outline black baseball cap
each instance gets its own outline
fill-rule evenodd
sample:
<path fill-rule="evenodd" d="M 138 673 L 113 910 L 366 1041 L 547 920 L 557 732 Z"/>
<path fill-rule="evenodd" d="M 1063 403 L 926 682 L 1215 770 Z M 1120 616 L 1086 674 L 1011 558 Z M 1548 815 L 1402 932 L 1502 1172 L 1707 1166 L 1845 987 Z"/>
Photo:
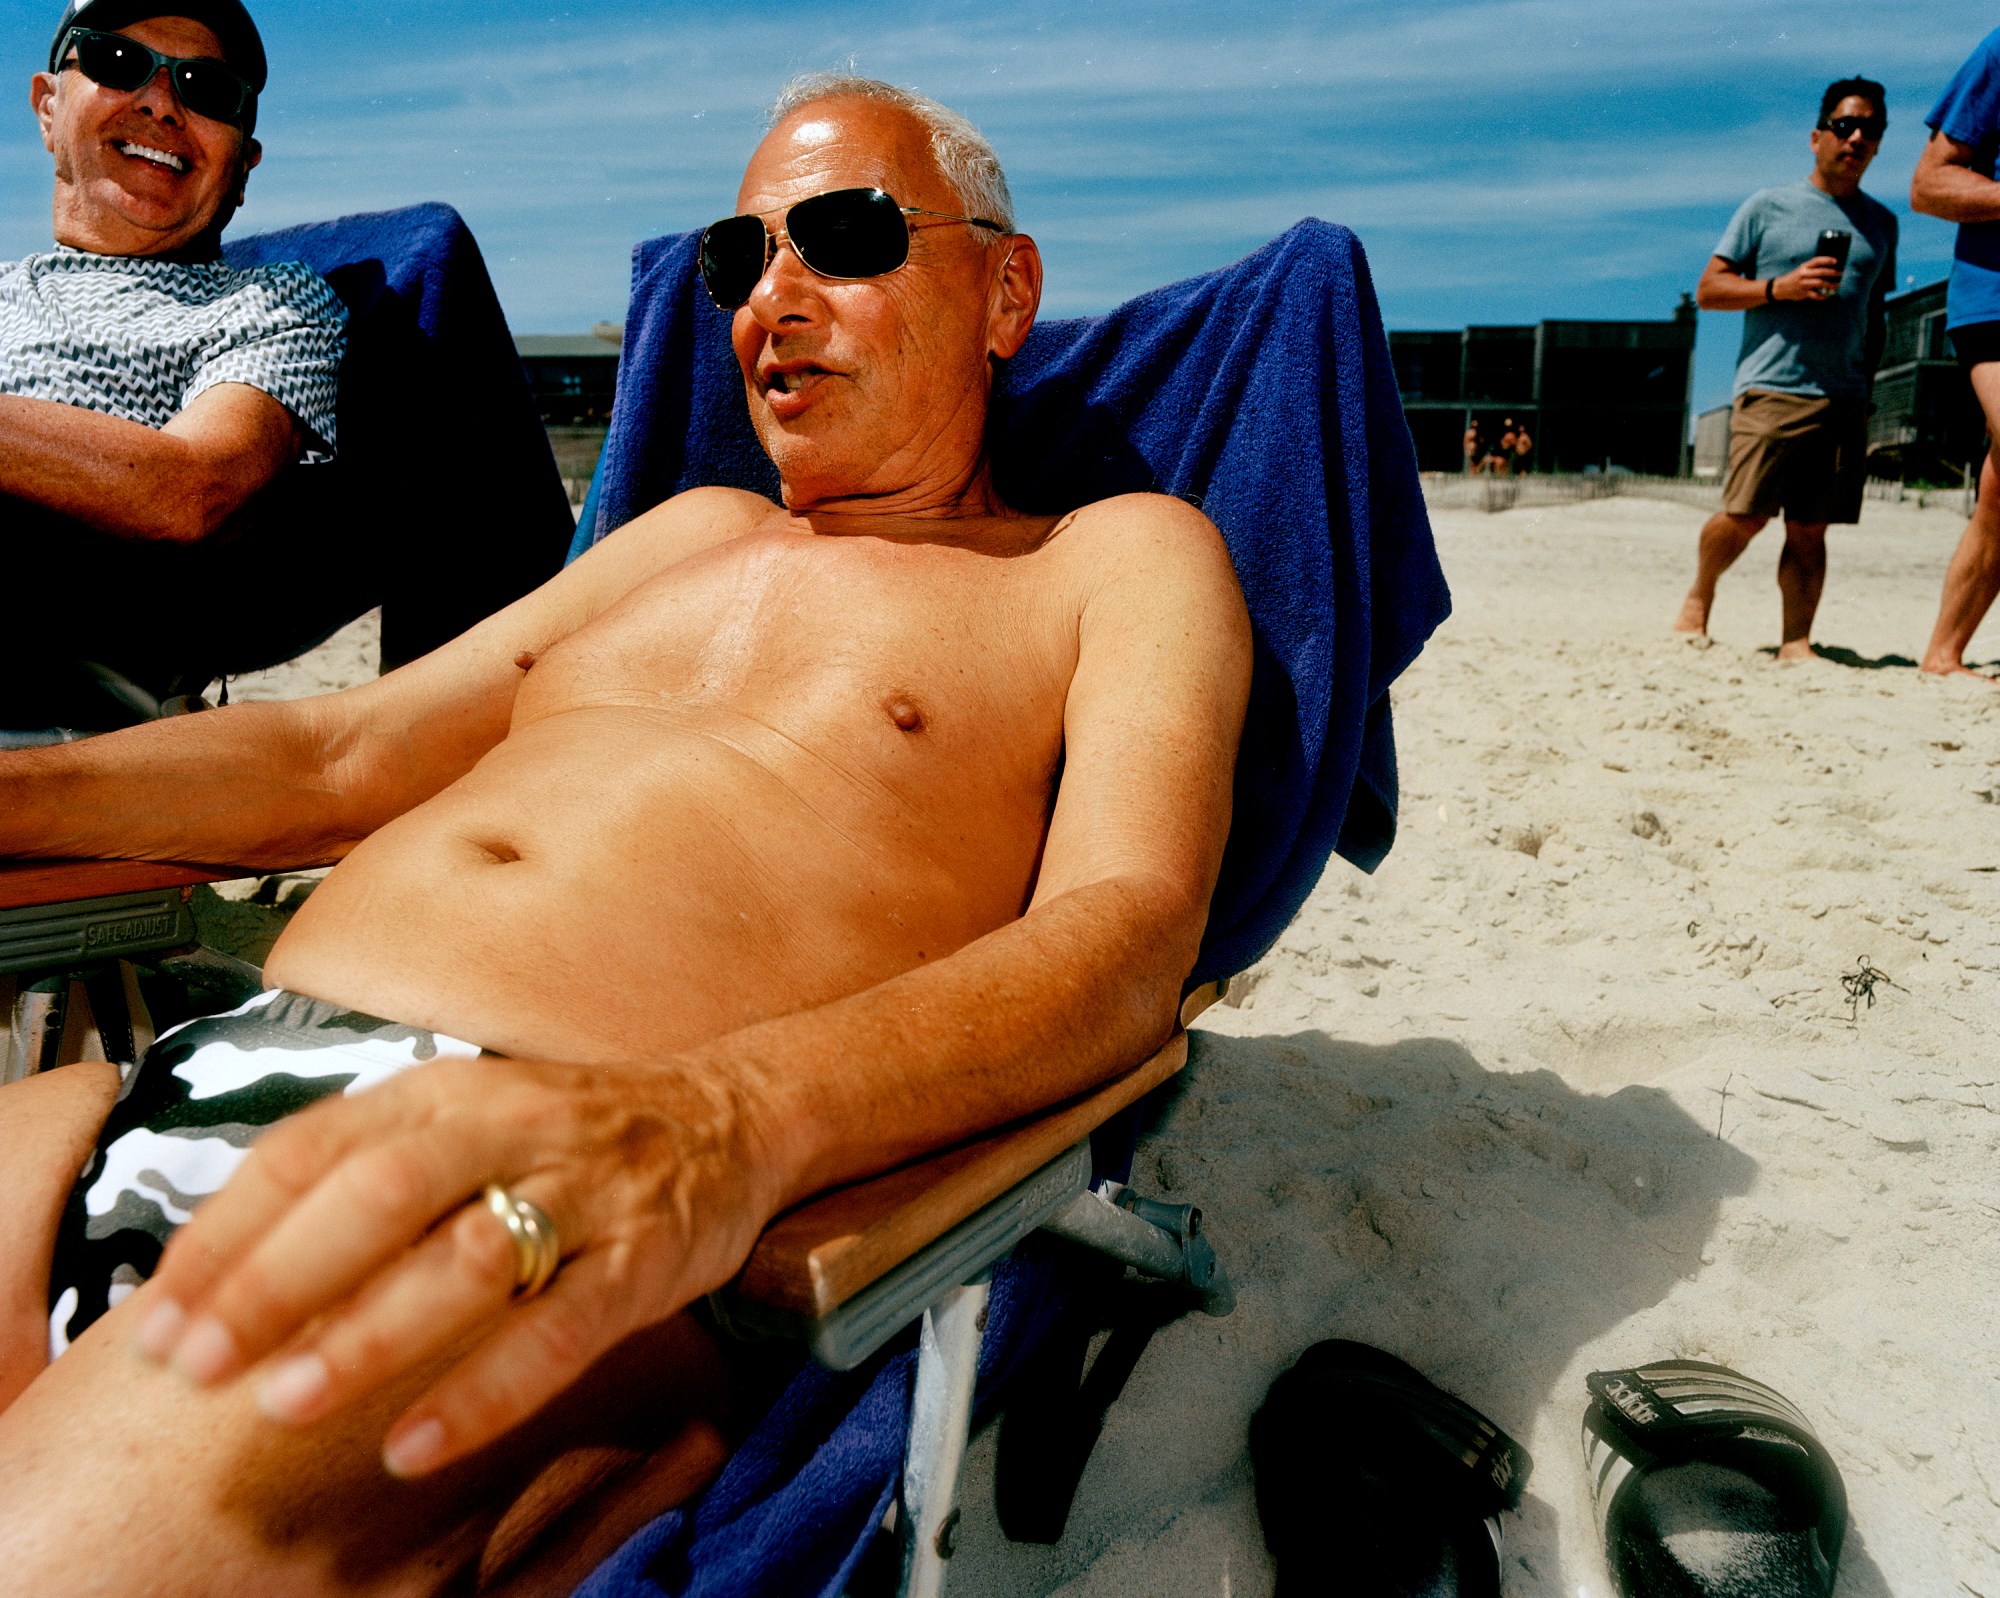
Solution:
<path fill-rule="evenodd" d="M 70 32 L 80 26 L 114 32 L 135 22 L 163 16 L 182 16 L 207 26 L 221 42 L 227 63 L 248 79 L 253 89 L 261 93 L 267 81 L 267 58 L 258 30 L 241 0 L 68 0 L 52 43 L 48 71 L 59 72 Z"/>

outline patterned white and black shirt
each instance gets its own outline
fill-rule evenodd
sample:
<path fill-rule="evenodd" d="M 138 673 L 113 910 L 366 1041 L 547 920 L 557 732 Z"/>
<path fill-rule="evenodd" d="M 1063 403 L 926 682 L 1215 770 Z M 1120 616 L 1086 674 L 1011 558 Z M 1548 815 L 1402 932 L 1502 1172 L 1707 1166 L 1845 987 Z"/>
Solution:
<path fill-rule="evenodd" d="M 310 433 L 306 459 L 328 459 L 336 443 L 335 402 L 339 367 L 345 345 L 346 310 L 325 280 L 302 263 L 280 263 L 239 270 L 221 262 L 190 264 L 101 255 L 61 247 L 0 266 L 0 392 L 87 408 L 158 428 L 217 383 L 247 383 L 279 400 Z"/>

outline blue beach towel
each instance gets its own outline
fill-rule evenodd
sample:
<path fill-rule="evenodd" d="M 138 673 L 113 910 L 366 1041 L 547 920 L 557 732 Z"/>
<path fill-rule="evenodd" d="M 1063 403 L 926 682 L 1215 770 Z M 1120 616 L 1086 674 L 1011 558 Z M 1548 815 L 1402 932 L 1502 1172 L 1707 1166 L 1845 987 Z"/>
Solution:
<path fill-rule="evenodd" d="M 1227 539 L 1256 629 L 1256 660 L 1231 839 L 1195 976 L 1225 976 L 1254 962 L 1282 933 L 1334 851 L 1371 870 L 1394 841 L 1397 783 L 1388 689 L 1449 611 L 1371 279 L 1359 241 L 1346 229 L 1309 219 L 1236 265 L 1143 295 L 1105 316 L 1040 324 L 999 378 L 988 434 L 998 488 L 1011 505 L 1053 512 L 1133 489 L 1169 492 L 1199 503 Z M 799 1598 L 839 1594 L 894 1489 L 907 1430 L 913 1355 L 905 1348 L 845 1376 L 804 1365 L 704 1495 L 642 1530 L 579 1590 L 579 1598 Z M 611 431 L 573 554 L 677 491 L 718 483 L 778 496 L 777 475 L 752 434 L 724 317 L 705 297 L 695 265 L 696 233 L 639 245 Z M 981 1363 L 981 1392 L 990 1392 L 1036 1339 L 1066 1291 L 1062 1262 L 1032 1239 L 998 1268 Z"/>
<path fill-rule="evenodd" d="M 1196 974 L 1198 981 L 1243 970 L 1266 951 L 1295 914 L 1334 851 L 1367 870 L 1384 858 L 1394 838 L 1397 785 L 1388 689 L 1449 610 L 1377 305 L 1360 242 L 1346 229 L 1309 219 L 1236 265 L 1143 295 L 1105 316 L 1041 323 L 1000 375 L 988 433 L 1001 496 L 1021 510 L 1057 511 L 1126 491 L 1157 490 L 1197 502 L 1224 533 L 1246 595 L 1258 645 L 1251 708 L 1239 764 L 1234 828 Z M 582 541 L 599 538 L 678 491 L 718 483 L 778 497 L 777 474 L 752 433 L 724 316 L 705 297 L 696 268 L 697 233 L 652 240 L 639 246 L 614 415 Z"/>
<path fill-rule="evenodd" d="M 556 573 L 574 531 L 569 501 L 519 358 L 477 243 L 453 207 L 434 203 L 286 228 L 229 242 L 223 254 L 236 267 L 300 260 L 327 279 L 350 313 L 338 402 L 340 449 L 328 490 L 319 495 L 326 516 L 393 515 L 408 523 L 477 530 L 464 540 L 411 540 L 441 561 L 458 549 L 450 569 L 418 570 L 412 552 L 388 579 L 384 642 L 402 659 L 435 648 Z M 403 586 L 421 599 L 397 605 Z"/>

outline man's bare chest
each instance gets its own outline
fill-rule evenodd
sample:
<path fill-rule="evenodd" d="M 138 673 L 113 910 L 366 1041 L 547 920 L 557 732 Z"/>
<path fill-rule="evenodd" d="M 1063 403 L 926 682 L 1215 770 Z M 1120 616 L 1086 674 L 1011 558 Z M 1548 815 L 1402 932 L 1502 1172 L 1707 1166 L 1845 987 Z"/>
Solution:
<path fill-rule="evenodd" d="M 572 709 L 612 706 L 648 708 L 677 721 L 712 722 L 719 731 L 760 729 L 827 758 L 898 772 L 948 762 L 962 773 L 1047 773 L 1060 750 L 1062 707 L 1075 661 L 1075 615 L 1059 563 L 1036 554 L 1001 559 L 933 546 L 797 537 L 744 539 L 690 558 L 647 582 L 536 660 L 517 701 L 515 725 Z"/>

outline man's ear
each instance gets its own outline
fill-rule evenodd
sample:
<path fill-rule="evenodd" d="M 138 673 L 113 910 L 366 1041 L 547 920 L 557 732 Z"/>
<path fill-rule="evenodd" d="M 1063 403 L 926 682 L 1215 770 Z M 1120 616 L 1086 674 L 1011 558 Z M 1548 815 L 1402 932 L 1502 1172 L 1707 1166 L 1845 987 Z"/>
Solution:
<path fill-rule="evenodd" d="M 1042 289 L 1043 269 L 1038 247 L 1029 235 L 1017 234 L 1007 237 L 1000 246 L 1008 252 L 995 285 L 989 339 L 989 355 L 1006 360 L 1019 351 L 1033 325 Z"/>
<path fill-rule="evenodd" d="M 246 140 L 243 152 L 235 200 L 235 204 L 239 209 L 245 202 L 248 173 L 261 163 L 263 151 L 260 141 L 253 138 Z"/>
<path fill-rule="evenodd" d="M 44 146 L 53 153 L 53 123 L 58 80 L 53 74 L 38 72 L 32 75 L 30 85 L 30 103 L 39 125 Z"/>

